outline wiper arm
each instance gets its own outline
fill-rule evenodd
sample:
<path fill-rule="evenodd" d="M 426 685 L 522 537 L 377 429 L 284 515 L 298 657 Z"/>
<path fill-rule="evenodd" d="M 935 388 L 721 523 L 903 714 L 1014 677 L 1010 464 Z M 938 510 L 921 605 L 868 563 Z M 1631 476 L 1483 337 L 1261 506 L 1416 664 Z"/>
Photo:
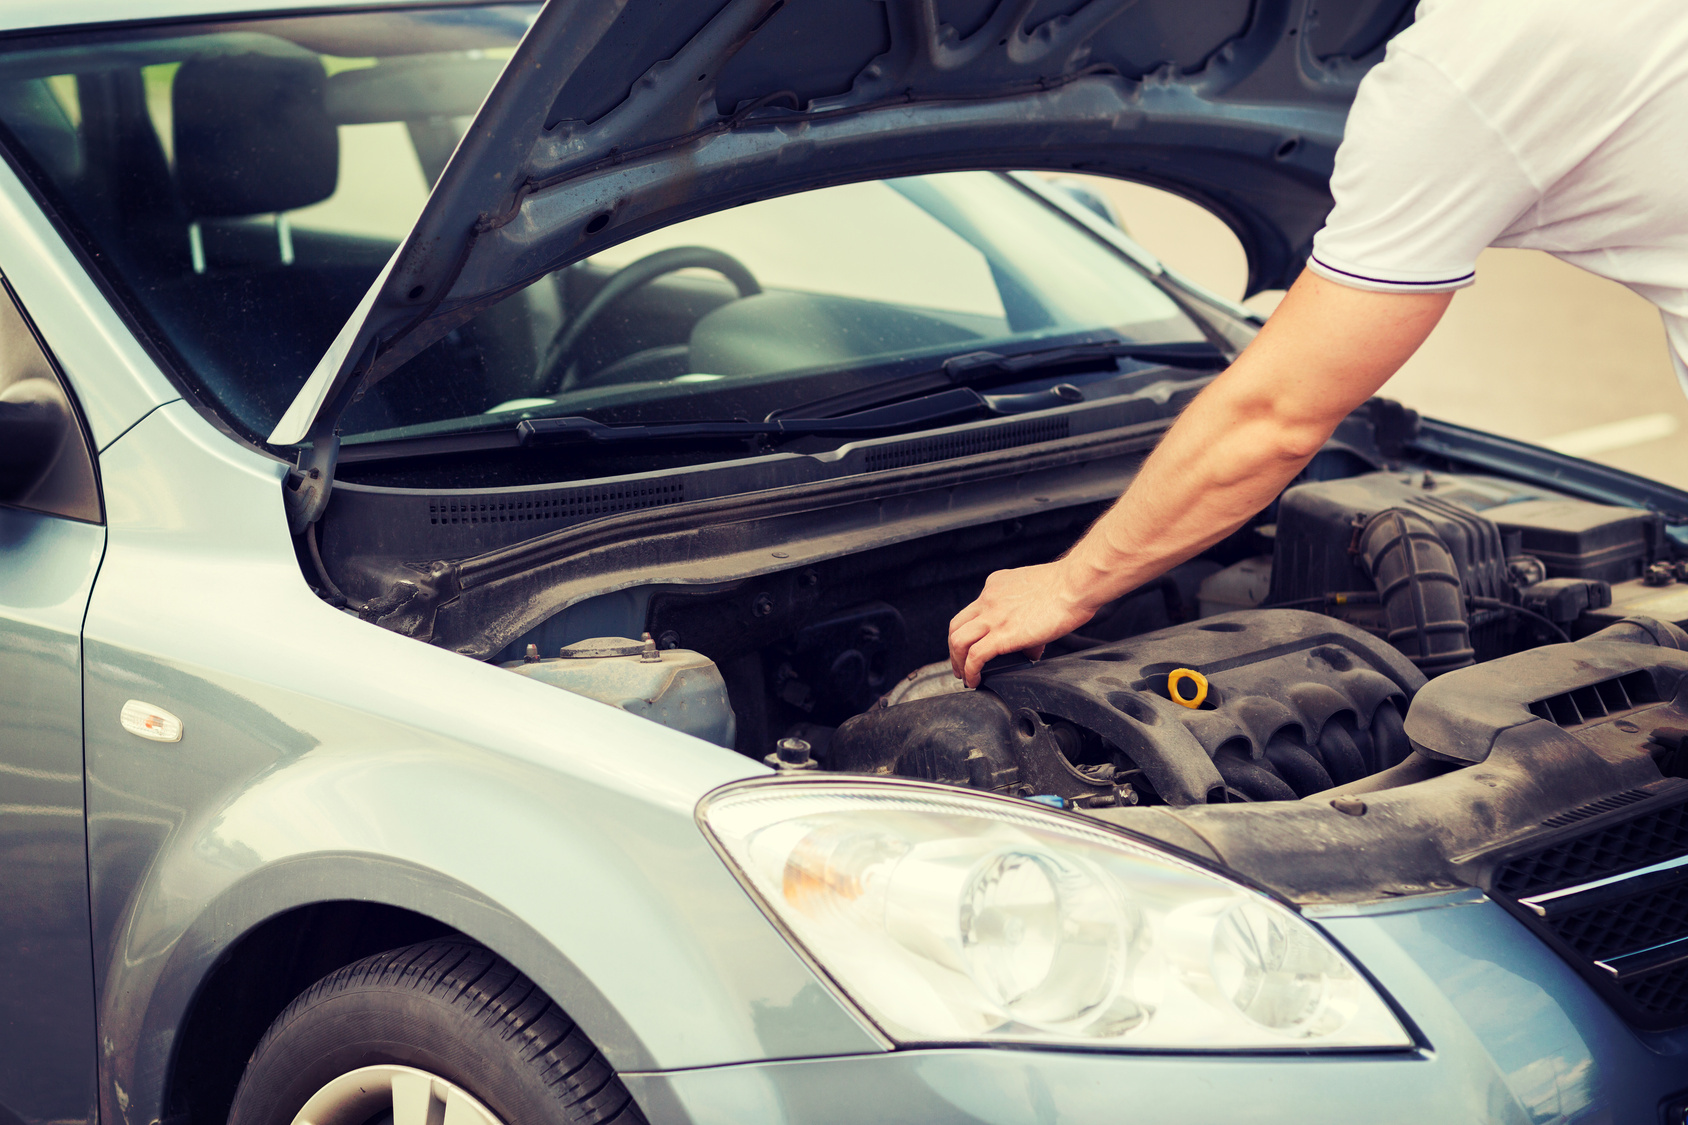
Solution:
<path fill-rule="evenodd" d="M 1007 354 L 982 350 L 952 357 L 938 367 L 778 410 L 768 415 L 769 420 L 793 417 L 831 417 L 847 412 L 864 410 L 913 395 L 953 387 L 973 387 L 1013 381 L 1040 372 L 1124 358 L 1175 367 L 1210 370 L 1225 366 L 1230 358 L 1209 342 L 1150 344 L 1098 340 Z"/>
<path fill-rule="evenodd" d="M 1083 391 L 1066 383 L 1021 394 L 986 394 L 964 384 L 1014 381 L 1033 371 L 1122 357 L 1196 370 L 1214 370 L 1228 361 L 1224 353 L 1206 343 L 1153 345 L 1110 342 L 1078 344 L 1008 355 L 982 351 L 955 357 L 939 367 L 770 414 L 765 420 L 703 420 L 692 422 L 608 423 L 582 416 L 525 419 L 512 428 L 423 436 L 349 445 L 339 456 L 342 461 L 372 461 L 538 445 L 744 440 L 812 435 L 871 436 L 976 418 L 1010 415 L 1084 401 Z"/>
<path fill-rule="evenodd" d="M 516 428 L 522 446 L 567 443 L 613 443 L 691 440 L 751 439 L 761 437 L 792 437 L 815 434 L 867 436 L 1006 412 L 994 408 L 987 397 L 969 388 L 959 388 L 836 417 L 796 417 L 757 421 L 728 420 L 656 423 L 607 423 L 581 416 L 525 419 Z"/>

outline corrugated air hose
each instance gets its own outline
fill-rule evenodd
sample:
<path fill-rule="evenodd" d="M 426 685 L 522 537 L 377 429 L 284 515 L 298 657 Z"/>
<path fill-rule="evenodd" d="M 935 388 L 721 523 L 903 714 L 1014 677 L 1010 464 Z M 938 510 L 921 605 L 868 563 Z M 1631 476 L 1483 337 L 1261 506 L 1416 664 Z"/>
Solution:
<path fill-rule="evenodd" d="M 1461 580 L 1451 552 L 1428 521 L 1408 509 L 1392 508 L 1376 512 L 1362 525 L 1357 546 L 1366 571 L 1374 581 L 1384 613 L 1387 639 L 1429 677 L 1475 663 Z"/>

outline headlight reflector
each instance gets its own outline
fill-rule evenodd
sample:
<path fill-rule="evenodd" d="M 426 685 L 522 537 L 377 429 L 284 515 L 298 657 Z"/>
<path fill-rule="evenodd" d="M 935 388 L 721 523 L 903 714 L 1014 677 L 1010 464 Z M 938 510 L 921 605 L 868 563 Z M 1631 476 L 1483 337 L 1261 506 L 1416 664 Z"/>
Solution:
<path fill-rule="evenodd" d="M 1316 928 L 1274 899 L 1165 852 L 1027 803 L 904 783 L 817 781 L 740 786 L 712 795 L 700 812 L 706 829 L 764 906 L 888 1035 L 901 1042 L 1015 1041 L 1163 1049 L 1406 1048 L 1413 1040 L 1373 988 Z"/>

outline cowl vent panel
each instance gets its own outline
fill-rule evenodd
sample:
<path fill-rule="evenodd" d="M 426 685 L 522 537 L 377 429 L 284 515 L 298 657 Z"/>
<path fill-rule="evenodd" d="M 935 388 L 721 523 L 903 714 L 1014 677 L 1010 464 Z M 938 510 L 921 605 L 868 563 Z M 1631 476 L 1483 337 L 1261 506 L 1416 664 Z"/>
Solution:
<path fill-rule="evenodd" d="M 1530 713 L 1564 728 L 1571 728 L 1661 702 L 1661 697 L 1650 673 L 1644 670 L 1633 672 L 1552 696 L 1529 704 Z"/>

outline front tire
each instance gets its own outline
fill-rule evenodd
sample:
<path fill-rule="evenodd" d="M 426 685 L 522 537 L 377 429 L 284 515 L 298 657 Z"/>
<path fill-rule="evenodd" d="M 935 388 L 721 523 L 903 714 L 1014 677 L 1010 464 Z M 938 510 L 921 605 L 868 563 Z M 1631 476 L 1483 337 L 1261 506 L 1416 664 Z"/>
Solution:
<path fill-rule="evenodd" d="M 235 1094 L 228 1125 L 357 1125 L 390 1120 L 393 1125 L 419 1125 L 442 1120 L 478 1125 L 643 1125 L 643 1116 L 601 1053 L 534 983 L 484 947 L 459 939 L 427 942 L 372 956 L 327 976 L 295 999 L 272 1024 L 254 1051 Z"/>

